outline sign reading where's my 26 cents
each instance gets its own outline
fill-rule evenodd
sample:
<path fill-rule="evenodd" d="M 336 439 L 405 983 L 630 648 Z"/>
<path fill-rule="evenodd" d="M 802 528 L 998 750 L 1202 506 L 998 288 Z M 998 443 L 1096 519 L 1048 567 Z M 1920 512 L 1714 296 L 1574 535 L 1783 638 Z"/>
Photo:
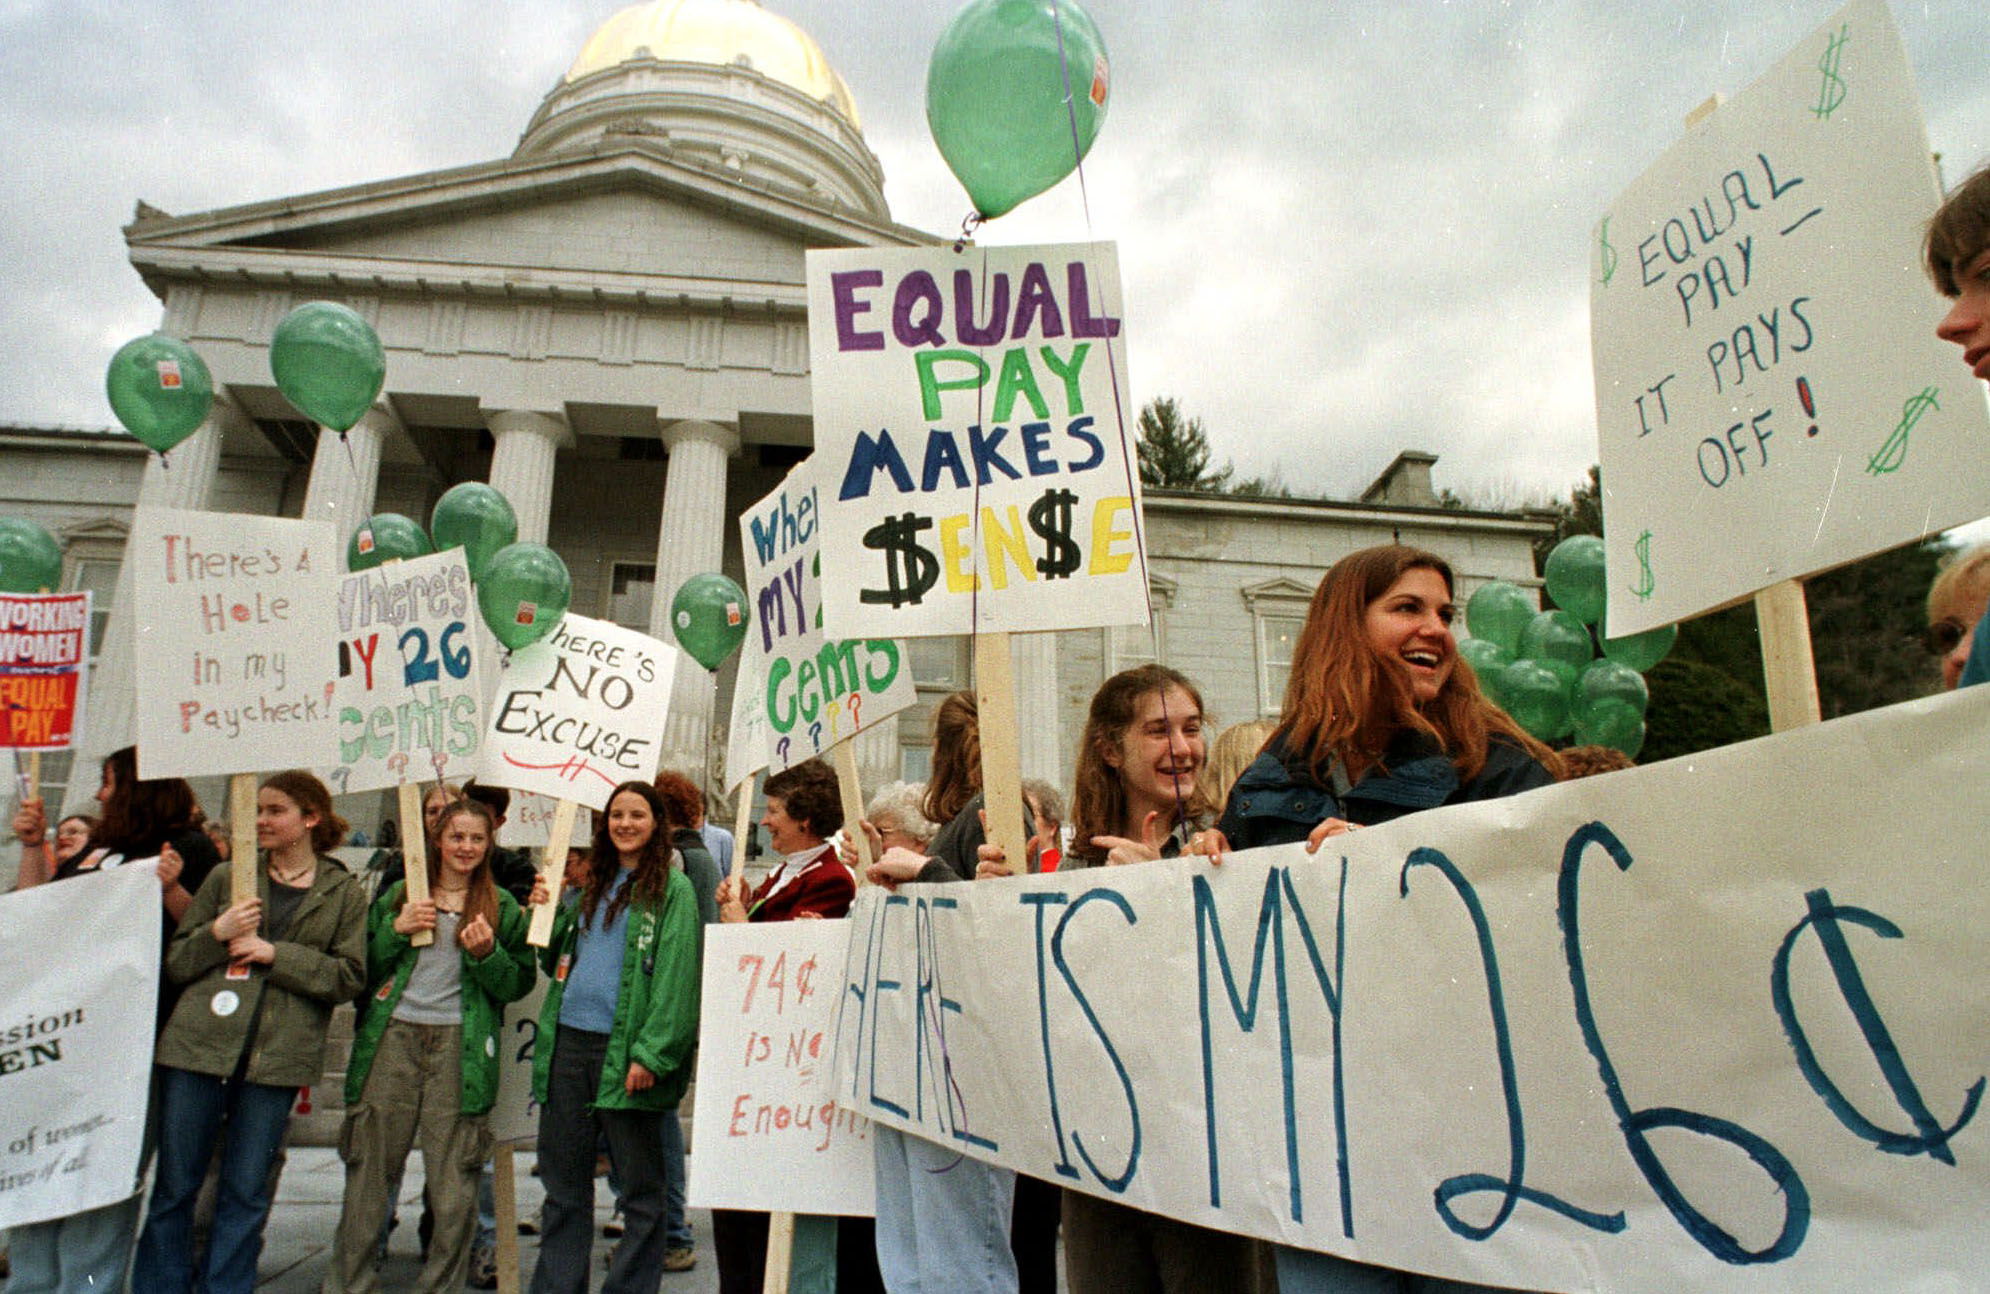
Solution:
<path fill-rule="evenodd" d="M 921 636 L 1141 624 L 1147 620 L 1138 481 L 1124 429 L 1121 404 L 1126 387 L 1117 256 L 1111 243 L 999 248 L 866 248 L 812 251 L 807 256 L 815 441 L 823 511 L 823 629 L 830 637 Z"/>
<path fill-rule="evenodd" d="M 1933 329 L 1946 308 L 1919 267 L 1920 238 L 1939 197 L 1906 54 L 1882 0 L 1858 0 L 1835 15 L 1754 84 L 1699 123 L 1623 193 L 1597 227 L 1592 260 L 1592 328 L 1606 531 L 1610 634 L 1645 631 L 1740 599 L 1779 581 L 1816 573 L 1990 513 L 1990 428 L 1983 391 Z"/>

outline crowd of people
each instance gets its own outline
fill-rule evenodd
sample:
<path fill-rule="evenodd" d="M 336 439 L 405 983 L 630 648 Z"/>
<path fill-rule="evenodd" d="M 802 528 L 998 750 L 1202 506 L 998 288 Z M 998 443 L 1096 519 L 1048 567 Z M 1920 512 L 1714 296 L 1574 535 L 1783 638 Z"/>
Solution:
<path fill-rule="evenodd" d="M 1026 786 L 1023 860 L 987 842 L 976 698 L 957 692 L 935 708 L 930 780 L 880 791 L 860 823 L 846 824 L 835 774 L 815 760 L 768 778 L 763 826 L 776 861 L 755 887 L 730 866 L 737 842 L 708 823 L 697 786 L 674 772 L 614 787 L 557 895 L 525 859 L 496 845 L 509 794 L 494 788 L 437 786 L 424 801 L 427 898 L 413 898 L 399 856 L 384 858 L 375 893 L 331 854 L 346 832 L 325 785 L 308 771 L 275 773 L 256 794 L 254 893 L 238 895 L 223 859 L 228 833 L 210 831 L 185 780 L 140 778 L 132 748 L 103 760 L 97 814 L 63 817 L 51 836 L 40 800 L 24 799 L 12 823 L 22 849 L 18 886 L 60 883 L 143 861 L 156 873 L 164 942 L 146 1148 L 151 1194 L 11 1231 L 12 1294 L 133 1289 L 138 1294 L 249 1294 L 297 1090 L 321 1076 L 333 1008 L 358 1002 L 339 1148 L 347 1179 L 324 1294 L 374 1291 L 408 1152 L 419 1143 L 425 1169 L 423 1294 L 492 1284 L 489 1163 L 504 1011 L 547 977 L 532 1078 L 545 1202 L 532 1294 L 584 1294 L 590 1283 L 597 1159 L 604 1147 L 623 1229 L 604 1277 L 608 1294 L 655 1294 L 666 1272 L 693 1265 L 679 1107 L 693 1073 L 703 925 L 843 917 L 856 896 L 854 837 L 868 838 L 873 884 L 966 883 L 1058 868 L 1134 865 L 1188 854 L 1217 866 L 1232 850 L 1326 839 L 1439 806 L 1501 797 L 1628 762 L 1592 751 L 1552 752 L 1488 700 L 1455 646 L 1454 572 L 1439 554 L 1391 544 L 1346 555 L 1324 574 L 1298 637 L 1280 715 L 1236 725 L 1214 741 L 1196 682 L 1158 663 L 1114 674 L 1092 699 L 1077 754 L 1067 828 L 1056 788 Z M 1001 1294 L 1055 1291 L 1059 1237 L 1072 1294 L 1284 1289 L 1287 1294 L 1457 1294 L 1475 1287 L 1213 1231 L 1018 1175 L 881 1125 L 875 1128 L 876 1221 L 801 1219 L 835 1257 L 824 1287 Z M 1990 379 L 1990 172 L 1980 172 L 1950 196 L 1928 232 L 1927 268 L 1954 306 L 1938 326 L 1977 378 Z M 1929 590 L 1927 641 L 1950 688 L 1990 679 L 1990 543 L 1957 555 Z M 720 1210 L 713 1225 L 722 1290 L 761 1290 L 769 1218 Z M 552 903 L 556 914 L 546 947 L 528 947 L 526 908 Z M 196 1202 L 214 1178 L 212 1218 L 199 1236 Z"/>

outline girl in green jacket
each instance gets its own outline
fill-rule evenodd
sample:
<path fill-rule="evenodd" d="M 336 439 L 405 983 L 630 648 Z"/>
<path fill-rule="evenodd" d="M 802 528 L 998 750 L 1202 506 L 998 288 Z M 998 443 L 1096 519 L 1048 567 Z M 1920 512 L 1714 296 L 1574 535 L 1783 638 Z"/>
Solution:
<path fill-rule="evenodd" d="M 541 1012 L 534 1053 L 534 1097 L 541 1103 L 537 1158 L 546 1195 L 541 1243 L 530 1294 L 587 1294 L 592 1241 L 595 1146 L 605 1136 L 622 1197 L 626 1233 L 615 1249 L 603 1286 L 604 1294 L 656 1294 L 666 1251 L 662 1120 L 673 1116 L 690 1080 L 690 1059 L 697 1032 L 700 927 L 696 897 L 689 879 L 670 864 L 670 825 L 663 799 L 649 782 L 631 781 L 615 787 L 598 817 L 588 883 L 561 903 L 541 965 L 552 977 Z M 530 897 L 533 907 L 551 898 L 542 875 Z"/>
<path fill-rule="evenodd" d="M 340 1152 L 347 1166 L 345 1197 L 323 1294 L 370 1294 L 378 1288 L 379 1236 L 407 1155 L 419 1136 L 435 1226 L 416 1289 L 423 1294 L 452 1294 L 463 1287 L 475 1233 L 477 1175 L 491 1148 L 486 1115 L 496 1099 L 504 1005 L 525 996 L 537 977 L 526 942 L 527 922 L 515 899 L 494 884 L 490 868 L 497 826 L 488 806 L 459 798 L 444 809 L 431 831 L 428 854 L 429 900 L 408 900 L 405 882 L 396 882 L 373 904 L 368 921 L 367 983 L 347 1072 Z M 430 941 L 418 948 L 413 941 L 425 932 Z"/>

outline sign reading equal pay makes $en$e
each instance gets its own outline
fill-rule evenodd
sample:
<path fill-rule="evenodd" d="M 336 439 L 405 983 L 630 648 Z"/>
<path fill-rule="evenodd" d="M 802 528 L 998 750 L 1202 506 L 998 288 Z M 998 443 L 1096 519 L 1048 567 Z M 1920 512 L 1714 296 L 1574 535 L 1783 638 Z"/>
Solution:
<path fill-rule="evenodd" d="M 995 248 L 859 248 L 807 253 L 816 470 L 823 515 L 823 629 L 830 637 L 925 636 L 1145 624 L 1148 617 L 1140 529 L 1140 491 L 1121 404 L 1127 387 L 1116 253 L 1111 243 Z"/>
<path fill-rule="evenodd" d="M 890 638 L 830 639 L 822 631 L 823 568 L 820 553 L 822 511 L 815 469 L 819 456 L 795 466 L 779 488 L 746 510 L 740 522 L 749 626 L 740 656 L 726 759 L 726 784 L 735 785 L 760 768 L 782 771 L 913 705 L 917 700 L 908 657 L 901 643 Z"/>
<path fill-rule="evenodd" d="M 1884 3 L 1861 0 L 1841 10 L 1755 83 L 1697 124 L 1614 202 L 1594 233 L 1591 304 L 1611 636 L 1652 629 L 1990 513 L 1990 426 L 1983 389 L 1933 330 L 1947 308 L 1920 267 L 1921 238 L 1940 195 L 1904 49 Z"/>
<path fill-rule="evenodd" d="M 137 612 L 135 663 L 139 773 L 144 779 L 247 773 L 294 767 L 329 767 L 338 757 L 335 718 L 337 542 L 330 524 L 236 514 L 139 508 L 128 548 Z"/>

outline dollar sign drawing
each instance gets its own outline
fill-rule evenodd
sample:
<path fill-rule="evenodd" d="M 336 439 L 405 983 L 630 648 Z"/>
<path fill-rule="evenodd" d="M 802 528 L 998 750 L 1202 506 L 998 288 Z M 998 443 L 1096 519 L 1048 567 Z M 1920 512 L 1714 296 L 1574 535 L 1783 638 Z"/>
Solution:
<path fill-rule="evenodd" d="M 1812 110 L 1815 117 L 1820 120 L 1827 119 L 1844 100 L 1847 85 L 1838 74 L 1843 49 L 1848 37 L 1848 24 L 1843 24 L 1839 33 L 1828 40 L 1827 47 L 1818 64 L 1822 76 L 1817 104 Z"/>
<path fill-rule="evenodd" d="M 1070 537 L 1072 522 L 1072 509 L 1077 500 L 1076 494 L 1067 489 L 1052 489 L 1046 491 L 1029 510 L 1027 519 L 1032 531 L 1045 541 L 1045 555 L 1036 561 L 1036 569 L 1047 579 L 1068 578 L 1077 570 L 1083 560 L 1081 550 Z"/>
<path fill-rule="evenodd" d="M 1940 393 L 1938 388 L 1930 386 L 1904 403 L 1902 419 L 1880 448 L 1869 458 L 1866 470 L 1873 475 L 1891 474 L 1903 465 L 1908 448 L 1910 431 L 1929 408 L 1940 409 L 1935 397 Z"/>
<path fill-rule="evenodd" d="M 1650 599 L 1655 586 L 1655 577 L 1650 564 L 1650 544 L 1653 533 L 1648 529 L 1642 532 L 1634 544 L 1634 551 L 1640 566 L 1640 571 L 1632 587 L 1632 592 L 1642 601 Z"/>
<path fill-rule="evenodd" d="M 918 534 L 933 527 L 933 519 L 909 512 L 886 518 L 863 535 L 863 546 L 884 552 L 887 584 L 885 590 L 865 589 L 859 591 L 860 602 L 870 604 L 888 604 L 895 608 L 907 603 L 918 605 L 939 578 L 938 558 L 918 541 Z"/>
<path fill-rule="evenodd" d="M 811 957 L 797 968 L 795 977 L 796 1001 L 798 1005 L 807 1001 L 813 992 L 812 981 L 817 962 L 815 957 Z"/>
<path fill-rule="evenodd" d="M 1607 286 L 1613 277 L 1617 262 L 1617 254 L 1608 237 L 1608 226 L 1609 220 L 1606 216 L 1602 222 L 1600 234 L 1601 244 L 1601 266 L 1602 282 Z"/>

